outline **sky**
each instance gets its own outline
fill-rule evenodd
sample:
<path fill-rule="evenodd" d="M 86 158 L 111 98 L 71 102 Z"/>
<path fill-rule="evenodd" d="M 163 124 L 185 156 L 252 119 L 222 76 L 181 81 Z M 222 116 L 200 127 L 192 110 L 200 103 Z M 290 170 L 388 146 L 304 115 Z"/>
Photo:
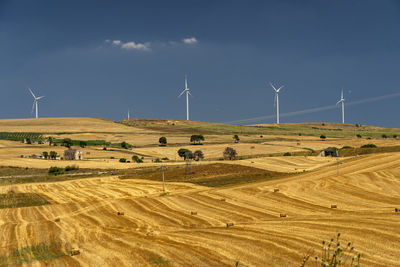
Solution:
<path fill-rule="evenodd" d="M 186 119 L 185 97 L 177 97 L 184 88 L 184 78 L 187 73 L 192 97 L 190 97 L 190 119 L 199 121 L 226 122 L 239 124 L 270 123 L 275 122 L 274 93 L 268 82 L 279 86 L 284 85 L 279 97 L 280 103 L 281 123 L 306 122 L 341 122 L 341 109 L 335 105 L 344 89 L 346 122 L 389 127 L 400 127 L 398 108 L 400 101 L 400 1 L 338 0 L 293 1 L 285 0 L 255 1 L 159 0 L 136 1 L 100 0 L 87 1 L 0 0 L 0 119 L 34 117 L 31 112 L 33 99 L 27 88 L 31 88 L 37 96 L 45 96 L 39 103 L 39 117 L 101 117 L 117 121 L 126 118 L 128 109 L 134 118 Z"/>

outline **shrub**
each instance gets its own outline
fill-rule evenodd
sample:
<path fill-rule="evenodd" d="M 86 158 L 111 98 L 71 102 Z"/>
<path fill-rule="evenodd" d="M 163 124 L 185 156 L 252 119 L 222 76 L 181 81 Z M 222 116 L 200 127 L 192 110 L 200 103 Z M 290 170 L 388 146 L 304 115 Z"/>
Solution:
<path fill-rule="evenodd" d="M 238 136 L 236 133 L 233 137 L 235 143 L 238 143 L 240 140 L 239 136 Z"/>
<path fill-rule="evenodd" d="M 194 160 L 197 161 L 202 160 L 204 159 L 204 155 L 202 151 L 200 150 L 196 150 L 193 154 Z"/>
<path fill-rule="evenodd" d="M 81 142 L 79 144 L 81 148 L 83 148 L 87 146 L 87 142 L 83 141 L 79 141 Z"/>
<path fill-rule="evenodd" d="M 160 146 L 166 146 L 167 144 L 167 138 L 165 137 L 160 137 L 159 140 Z"/>
<path fill-rule="evenodd" d="M 107 147 L 103 147 L 103 150 L 107 150 Z"/>
<path fill-rule="evenodd" d="M 363 137 L 359 134 L 357 134 L 356 136 L 357 138 L 361 138 Z"/>
<path fill-rule="evenodd" d="M 343 146 L 342 149 L 352 149 L 354 147 L 348 146 Z"/>
<path fill-rule="evenodd" d="M 155 163 L 160 163 L 163 161 L 159 158 L 157 158 L 152 161 Z"/>
<path fill-rule="evenodd" d="M 80 167 L 76 165 L 72 165 L 70 166 L 66 166 L 65 169 L 66 173 L 67 172 L 75 170 L 78 170 L 79 168 Z"/>
<path fill-rule="evenodd" d="M 164 160 L 169 160 L 169 158 L 165 157 L 161 159 L 163 160 L 166 161 Z"/>
<path fill-rule="evenodd" d="M 320 139 L 325 140 L 326 138 L 326 136 L 322 134 L 320 137 Z"/>
<path fill-rule="evenodd" d="M 291 156 L 291 153 L 289 152 L 287 152 L 282 155 L 284 156 Z"/>
<path fill-rule="evenodd" d="M 395 135 L 394 133 L 393 138 L 396 139 L 397 137 L 396 133 Z"/>
<path fill-rule="evenodd" d="M 237 154 L 236 150 L 230 147 L 226 147 L 226 148 L 223 153 L 224 160 L 225 159 L 232 160 L 236 159 L 237 155 Z"/>
<path fill-rule="evenodd" d="M 121 158 L 120 157 L 119 162 L 125 163 L 126 162 L 126 158 Z"/>
<path fill-rule="evenodd" d="M 378 147 L 374 144 L 364 144 L 366 145 L 362 145 L 361 148 L 376 148 Z"/>
<path fill-rule="evenodd" d="M 137 163 L 143 163 L 143 158 L 144 157 L 140 158 L 136 155 L 134 155 L 133 157 L 132 155 L 132 160 Z"/>
<path fill-rule="evenodd" d="M 120 144 L 122 148 L 127 149 L 131 148 L 133 146 L 131 145 L 130 144 L 125 142 L 124 140 L 123 142 L 120 143 L 122 144 Z"/>
<path fill-rule="evenodd" d="M 386 134 L 382 134 L 381 137 L 385 139 L 387 138 L 387 135 Z"/>
<path fill-rule="evenodd" d="M 48 171 L 48 174 L 51 175 L 55 175 L 55 176 L 57 175 L 64 174 L 64 169 L 62 168 L 56 167 L 52 166 L 54 167 L 50 167 Z"/>

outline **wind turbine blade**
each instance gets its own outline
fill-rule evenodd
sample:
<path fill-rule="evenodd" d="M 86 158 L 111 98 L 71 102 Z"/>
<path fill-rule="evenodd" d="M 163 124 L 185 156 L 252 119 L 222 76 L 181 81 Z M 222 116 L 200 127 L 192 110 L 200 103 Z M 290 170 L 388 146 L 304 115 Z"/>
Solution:
<path fill-rule="evenodd" d="M 339 100 L 336 104 L 336 106 L 343 101 L 341 100 Z"/>
<path fill-rule="evenodd" d="M 36 101 L 35 99 L 33 102 L 31 113 L 33 113 Z"/>
<path fill-rule="evenodd" d="M 341 99 L 343 99 L 343 90 L 342 88 L 341 95 Z"/>
<path fill-rule="evenodd" d="M 187 85 L 187 75 L 185 75 L 185 88 L 186 90 L 188 86 Z"/>
<path fill-rule="evenodd" d="M 186 89 L 181 92 L 181 94 L 177 97 L 179 98 L 180 97 L 185 93 Z"/>
<path fill-rule="evenodd" d="M 271 87 L 273 88 L 276 93 L 277 90 L 271 82 L 270 83 Z"/>
<path fill-rule="evenodd" d="M 39 100 L 45 97 L 46 96 L 41 96 L 37 98 L 35 99 L 38 100 Z"/>
<path fill-rule="evenodd" d="M 28 88 L 28 89 L 34 98 L 36 98 L 36 97 L 30 88 Z"/>
<path fill-rule="evenodd" d="M 281 86 L 280 88 L 276 90 L 279 94 L 279 91 L 285 86 Z"/>
<path fill-rule="evenodd" d="M 188 93 L 191 97 L 192 95 L 189 90 Z"/>

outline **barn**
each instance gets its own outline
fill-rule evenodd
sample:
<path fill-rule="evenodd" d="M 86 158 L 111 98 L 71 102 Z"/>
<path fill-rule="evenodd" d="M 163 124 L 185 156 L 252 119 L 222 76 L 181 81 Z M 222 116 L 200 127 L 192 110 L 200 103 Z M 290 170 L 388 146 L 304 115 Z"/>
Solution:
<path fill-rule="evenodd" d="M 322 150 L 320 154 L 318 156 L 326 157 L 328 156 L 335 157 L 339 157 L 338 150 L 337 148 L 329 147 L 331 148 L 326 148 Z"/>
<path fill-rule="evenodd" d="M 69 149 L 64 151 L 64 160 L 83 160 L 83 152 L 81 150 L 69 148 Z"/>

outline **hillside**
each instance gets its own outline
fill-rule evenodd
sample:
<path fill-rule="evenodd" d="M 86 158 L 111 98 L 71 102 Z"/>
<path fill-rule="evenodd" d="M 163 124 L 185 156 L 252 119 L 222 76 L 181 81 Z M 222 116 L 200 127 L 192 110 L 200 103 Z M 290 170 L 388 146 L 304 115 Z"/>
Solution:
<path fill-rule="evenodd" d="M 121 133 L 142 132 L 142 130 L 134 127 L 129 127 L 109 120 L 98 118 L 50 118 L 28 119 L 0 119 L 0 132 L 23 132 L 46 133 L 84 133 L 88 132 L 101 133 L 103 132 L 112 133 L 116 132 Z"/>

